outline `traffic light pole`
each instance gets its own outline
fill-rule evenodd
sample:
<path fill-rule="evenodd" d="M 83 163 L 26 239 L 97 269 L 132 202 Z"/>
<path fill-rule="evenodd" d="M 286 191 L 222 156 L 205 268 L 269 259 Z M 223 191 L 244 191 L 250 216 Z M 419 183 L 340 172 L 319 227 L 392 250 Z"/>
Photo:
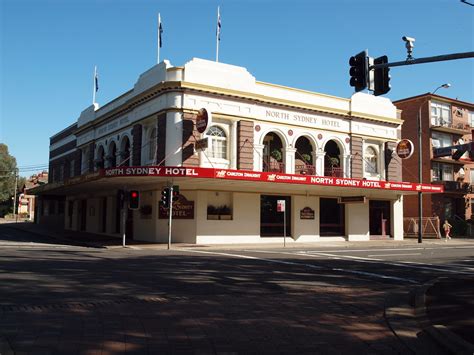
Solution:
<path fill-rule="evenodd" d="M 414 59 L 396 62 L 390 63 L 378 64 L 370 65 L 369 70 L 375 69 L 379 69 L 391 67 L 401 66 L 418 64 L 434 62 L 443 61 L 454 60 L 458 59 L 473 58 L 474 56 L 474 52 L 462 52 L 464 53 L 459 53 L 443 55 Z"/>
<path fill-rule="evenodd" d="M 172 219 L 173 201 L 173 185 L 172 185 L 168 188 L 170 189 L 169 204 L 169 221 L 168 240 L 168 251 L 171 247 L 171 239 L 172 223 Z"/>

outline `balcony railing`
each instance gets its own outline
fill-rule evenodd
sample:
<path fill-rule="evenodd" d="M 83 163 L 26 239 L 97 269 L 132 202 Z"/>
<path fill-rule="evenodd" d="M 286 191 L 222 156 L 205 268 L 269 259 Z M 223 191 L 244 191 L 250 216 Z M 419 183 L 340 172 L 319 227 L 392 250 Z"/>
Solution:
<path fill-rule="evenodd" d="M 465 194 L 470 193 L 473 191 L 473 187 L 474 186 L 469 183 L 460 182 L 456 181 L 432 181 L 432 184 L 443 185 L 444 187 L 445 192 L 449 192 L 460 193 Z"/>
<path fill-rule="evenodd" d="M 432 127 L 437 128 L 435 127 L 442 128 L 454 129 L 457 130 L 468 131 L 470 130 L 470 126 L 467 122 L 459 121 L 460 120 L 447 121 L 440 118 L 434 118 L 436 119 L 432 119 Z"/>
<path fill-rule="evenodd" d="M 315 172 L 315 167 L 312 165 L 306 164 L 300 165 L 296 164 L 298 165 L 295 165 L 295 174 L 308 175 L 315 175 L 316 171 Z"/>
<path fill-rule="evenodd" d="M 340 167 L 333 167 L 329 168 L 325 168 L 324 172 L 324 176 L 337 177 L 343 177 L 343 169 Z"/>
<path fill-rule="evenodd" d="M 272 160 L 269 162 L 264 161 L 263 164 L 263 171 L 266 172 L 277 172 L 284 173 L 285 171 L 285 164 L 283 163 L 277 162 L 273 160 Z"/>

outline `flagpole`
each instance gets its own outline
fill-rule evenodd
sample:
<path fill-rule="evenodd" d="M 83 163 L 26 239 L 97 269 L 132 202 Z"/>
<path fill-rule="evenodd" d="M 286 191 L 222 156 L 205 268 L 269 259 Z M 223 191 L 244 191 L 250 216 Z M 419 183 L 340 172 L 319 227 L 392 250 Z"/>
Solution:
<path fill-rule="evenodd" d="M 94 105 L 96 102 L 96 86 L 97 88 L 96 84 L 97 72 L 97 66 L 95 66 L 93 80 L 93 100 L 92 104 Z"/>
<path fill-rule="evenodd" d="M 216 62 L 218 62 L 219 52 L 219 46 L 220 38 L 219 40 L 220 34 L 220 8 L 218 5 L 217 19 L 216 36 Z"/>
<path fill-rule="evenodd" d="M 158 19 L 157 36 L 157 42 L 158 46 L 157 51 L 157 64 L 160 63 L 160 56 L 161 38 L 161 32 L 160 34 L 161 28 L 160 30 L 161 24 L 161 20 L 160 13 L 158 13 Z"/>

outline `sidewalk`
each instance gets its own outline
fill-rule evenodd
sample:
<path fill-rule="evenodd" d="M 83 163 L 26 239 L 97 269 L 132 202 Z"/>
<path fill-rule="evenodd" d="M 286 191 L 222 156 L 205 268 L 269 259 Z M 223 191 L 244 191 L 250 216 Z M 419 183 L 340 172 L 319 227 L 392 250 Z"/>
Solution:
<path fill-rule="evenodd" d="M 407 300 L 406 296 L 395 295 L 387 302 L 386 311 L 386 318 L 395 334 L 409 347 L 417 353 L 433 353 L 433 346 L 444 349 L 443 353 L 466 354 L 474 354 L 474 276 L 463 276 L 446 278 L 440 278 L 420 287 Z M 31 223 L 12 223 L 7 226 L 13 228 L 56 240 L 59 243 L 98 248 L 122 248 L 122 239 L 108 236 L 79 232 L 54 229 Z M 362 244 L 366 246 L 433 245 L 446 243 L 444 239 L 425 239 L 421 245 L 415 239 L 407 239 L 402 241 L 384 240 L 361 242 L 344 242 L 296 243 L 287 244 L 287 248 L 323 247 L 331 247 L 348 248 Z M 205 245 L 173 244 L 174 249 L 196 247 L 205 249 L 260 248 L 281 248 L 281 244 L 215 245 L 209 246 Z M 127 245 L 150 249 L 166 249 L 168 244 L 161 244 L 132 241 L 127 241 Z M 457 238 L 447 242 L 451 245 L 474 244 L 474 240 L 470 238 Z M 425 340 L 425 347 L 420 350 L 419 345 L 415 345 L 414 338 Z"/>

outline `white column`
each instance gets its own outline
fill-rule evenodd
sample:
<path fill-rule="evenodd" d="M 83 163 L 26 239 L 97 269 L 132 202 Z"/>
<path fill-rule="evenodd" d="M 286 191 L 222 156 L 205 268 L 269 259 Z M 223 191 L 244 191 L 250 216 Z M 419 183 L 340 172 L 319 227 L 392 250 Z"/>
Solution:
<path fill-rule="evenodd" d="M 403 228 L 403 195 L 400 195 L 397 200 L 391 202 L 391 221 L 392 227 L 391 225 L 392 230 L 391 232 L 394 240 L 403 240 L 404 235 Z"/>
<path fill-rule="evenodd" d="M 294 174 L 295 170 L 295 156 L 296 148 L 291 147 L 287 147 L 285 150 L 285 161 L 284 159 L 285 167 L 285 173 L 290 174 Z"/>
<path fill-rule="evenodd" d="M 321 150 L 315 153 L 315 163 L 314 163 L 316 171 L 316 175 L 320 176 L 324 176 L 324 158 L 326 154 L 327 153 Z"/>
<path fill-rule="evenodd" d="M 182 166 L 182 124 L 182 116 L 181 112 L 175 111 L 168 111 L 166 114 L 166 147 L 165 154 L 166 158 L 165 165 L 168 166 Z"/>
<path fill-rule="evenodd" d="M 263 171 L 263 155 L 264 145 L 262 144 L 255 144 L 253 145 L 254 149 L 253 155 L 254 159 L 254 170 L 257 171 Z"/>
<path fill-rule="evenodd" d="M 238 151 L 237 143 L 238 145 L 237 138 L 237 126 L 238 122 L 237 121 L 233 121 L 231 125 L 231 132 L 229 142 L 231 149 L 230 169 L 237 169 L 237 149 Z"/>
<path fill-rule="evenodd" d="M 343 173 L 344 171 L 343 177 L 348 178 L 352 177 L 351 176 L 351 160 L 352 156 L 349 154 L 345 154 L 347 155 L 343 155 Z"/>
<path fill-rule="evenodd" d="M 345 205 L 345 221 L 347 233 L 347 237 L 349 241 L 368 240 L 370 239 L 369 232 L 370 225 L 369 224 L 369 202 L 365 203 L 350 203 Z"/>

